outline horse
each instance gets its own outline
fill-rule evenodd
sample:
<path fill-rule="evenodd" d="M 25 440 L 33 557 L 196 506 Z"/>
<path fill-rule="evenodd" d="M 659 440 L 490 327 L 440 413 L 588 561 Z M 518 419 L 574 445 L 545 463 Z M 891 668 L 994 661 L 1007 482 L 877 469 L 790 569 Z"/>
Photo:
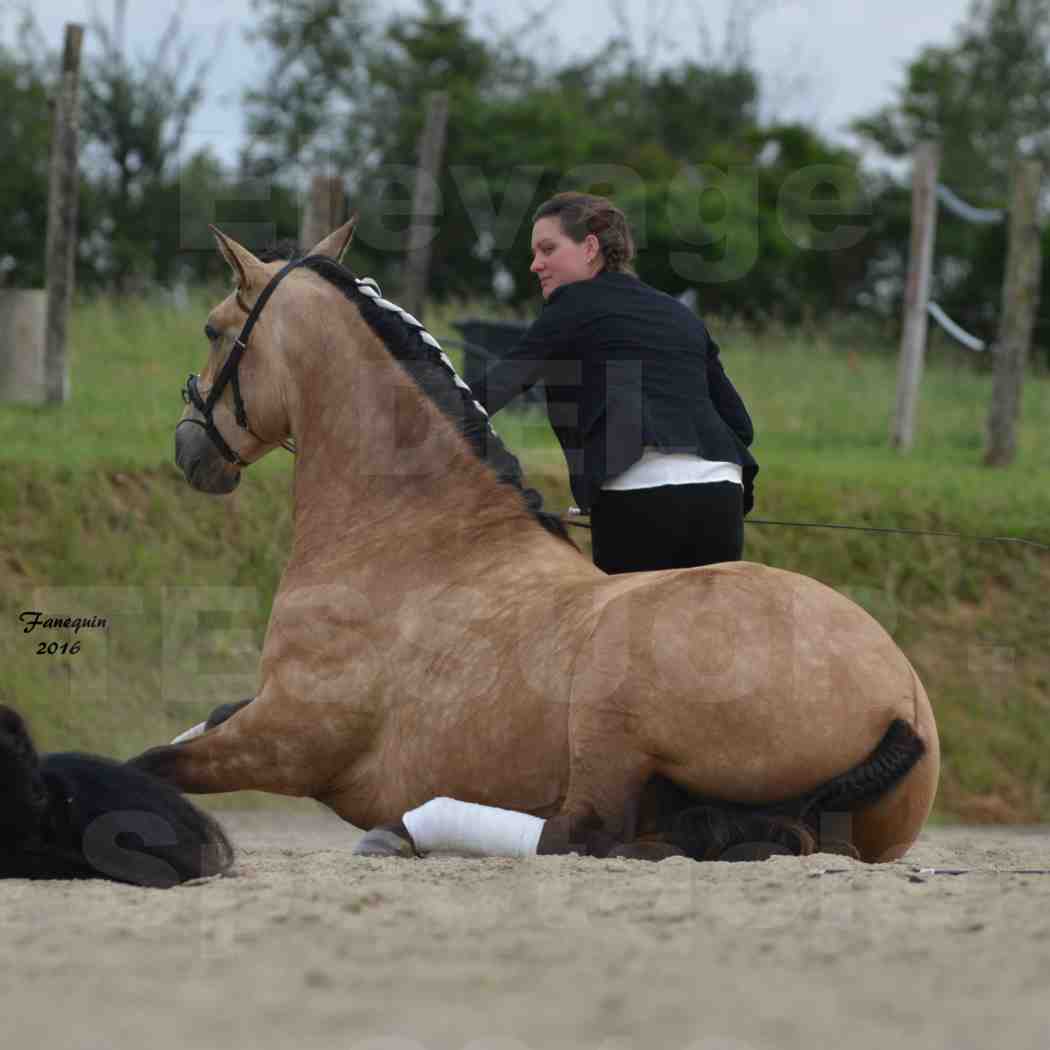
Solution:
<path fill-rule="evenodd" d="M 224 873 L 233 861 L 233 851 L 220 826 L 168 785 L 128 765 L 98 756 L 75 753 L 38 754 L 21 715 L 11 707 L 0 706 L 0 878 L 57 879 L 107 878 L 116 881 L 165 888 L 193 879 Z"/>
<path fill-rule="evenodd" d="M 188 792 L 255 790 L 315 798 L 359 829 L 399 828 L 405 812 L 441 797 L 543 818 L 565 851 L 597 831 L 606 842 L 687 841 L 689 856 L 709 856 L 710 827 L 775 827 L 794 820 L 793 843 L 832 821 L 854 855 L 868 862 L 896 859 L 914 842 L 932 807 L 939 771 L 939 741 L 929 698 L 910 663 L 881 625 L 846 597 L 812 578 L 748 562 L 607 577 L 590 563 L 521 485 L 520 470 L 432 335 L 341 262 L 353 236 L 353 219 L 297 260 L 261 259 L 213 227 L 218 249 L 231 268 L 235 287 L 206 320 L 207 362 L 183 389 L 185 408 L 176 426 L 176 460 L 191 487 L 213 495 L 231 492 L 251 465 L 281 446 L 295 450 L 293 540 L 265 633 L 255 698 L 133 762 Z"/>

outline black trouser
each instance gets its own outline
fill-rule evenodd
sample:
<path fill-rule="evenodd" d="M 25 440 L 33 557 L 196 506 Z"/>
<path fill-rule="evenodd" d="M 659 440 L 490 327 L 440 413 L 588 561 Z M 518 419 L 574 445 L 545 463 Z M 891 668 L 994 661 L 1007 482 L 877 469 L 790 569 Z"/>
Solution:
<path fill-rule="evenodd" d="M 594 564 L 608 574 L 699 566 L 741 559 L 743 546 L 742 486 L 732 482 L 714 482 L 621 491 L 601 491 L 590 511 Z"/>

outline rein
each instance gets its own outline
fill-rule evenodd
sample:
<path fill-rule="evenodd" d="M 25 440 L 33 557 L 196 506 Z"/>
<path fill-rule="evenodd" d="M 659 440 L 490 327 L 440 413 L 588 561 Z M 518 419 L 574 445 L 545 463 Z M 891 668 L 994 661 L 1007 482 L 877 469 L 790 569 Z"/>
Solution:
<path fill-rule="evenodd" d="M 230 447 L 214 423 L 213 411 L 228 384 L 232 387 L 237 425 L 264 444 L 270 444 L 252 431 L 248 422 L 246 408 L 240 389 L 239 378 L 239 365 L 248 346 L 249 339 L 263 309 L 282 280 L 291 272 L 315 257 L 311 256 L 289 262 L 271 278 L 250 310 L 242 328 L 206 399 L 201 396 L 198 387 L 199 376 L 191 372 L 182 391 L 183 403 L 192 404 L 203 416 L 204 420 L 185 420 L 201 426 L 220 453 L 227 461 L 240 467 L 249 465 Z M 279 444 L 289 451 L 295 453 L 294 441 L 286 440 Z M 238 304 L 243 306 L 238 295 Z"/>
<path fill-rule="evenodd" d="M 1017 543 L 1050 552 L 1050 546 L 1030 539 L 1017 537 L 993 537 L 938 531 L 852 525 L 833 523 L 799 522 L 762 519 L 745 519 L 745 524 L 754 525 L 769 525 L 808 528 L 822 528 L 885 534 L 894 534 L 916 536 L 928 536 L 966 540 L 976 542 Z M 578 520 L 582 513 L 572 507 L 567 515 L 562 518 L 564 524 L 587 529 L 591 528 L 590 523 Z"/>

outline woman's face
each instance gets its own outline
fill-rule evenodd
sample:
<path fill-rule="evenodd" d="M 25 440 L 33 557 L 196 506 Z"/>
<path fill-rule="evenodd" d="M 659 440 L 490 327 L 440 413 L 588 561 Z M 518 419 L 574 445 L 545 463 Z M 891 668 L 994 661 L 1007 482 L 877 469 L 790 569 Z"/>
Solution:
<path fill-rule="evenodd" d="M 541 293 L 545 301 L 558 286 L 592 278 L 601 268 L 600 248 L 596 237 L 591 233 L 580 243 L 574 242 L 562 229 L 560 218 L 555 215 L 539 219 L 534 225 L 532 235 L 533 261 L 529 269 L 539 277 Z"/>

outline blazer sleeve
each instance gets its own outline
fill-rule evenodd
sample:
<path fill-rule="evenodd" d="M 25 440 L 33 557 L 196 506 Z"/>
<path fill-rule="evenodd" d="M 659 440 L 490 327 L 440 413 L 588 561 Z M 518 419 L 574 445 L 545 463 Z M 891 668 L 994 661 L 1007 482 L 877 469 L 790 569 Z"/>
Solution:
<path fill-rule="evenodd" d="M 510 401 L 530 388 L 541 376 L 544 364 L 555 350 L 561 338 L 557 325 L 542 314 L 512 349 L 488 367 L 483 377 L 472 389 L 476 399 L 490 415 L 497 413 Z"/>
<path fill-rule="evenodd" d="M 707 367 L 707 378 L 709 394 L 718 413 L 723 420 L 734 432 L 746 447 L 750 447 L 754 438 L 753 424 L 742 399 L 730 380 L 721 363 L 719 346 L 708 334 Z"/>

